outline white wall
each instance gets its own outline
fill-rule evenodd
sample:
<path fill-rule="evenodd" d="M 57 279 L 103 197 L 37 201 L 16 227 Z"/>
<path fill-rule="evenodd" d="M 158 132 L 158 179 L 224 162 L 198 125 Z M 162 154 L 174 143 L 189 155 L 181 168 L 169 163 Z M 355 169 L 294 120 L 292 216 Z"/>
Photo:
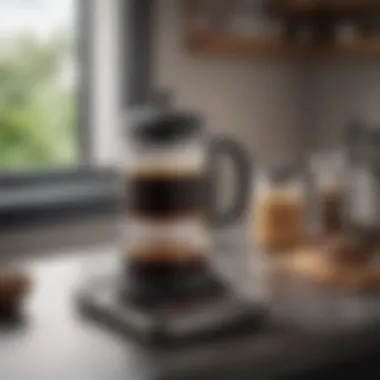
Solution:
<path fill-rule="evenodd" d="M 294 64 L 288 62 L 262 61 L 239 59 L 196 58 L 189 55 L 185 48 L 185 40 L 182 26 L 182 0 L 155 0 L 155 85 L 173 90 L 176 105 L 199 112 L 205 117 L 207 126 L 212 133 L 226 133 L 231 134 L 244 143 L 252 154 L 262 160 L 297 160 L 303 147 L 300 134 L 302 121 L 300 82 L 299 68 Z M 94 77 L 95 89 L 92 100 L 94 112 L 92 125 L 93 153 L 93 162 L 102 165 L 114 164 L 118 161 L 122 147 L 121 142 L 119 98 L 120 69 L 127 69 L 118 67 L 118 0 L 94 0 L 95 14 L 94 28 L 97 36 L 94 47 L 94 60 L 95 64 Z"/>
<path fill-rule="evenodd" d="M 186 50 L 181 15 L 183 0 L 155 0 L 155 85 L 173 90 L 176 105 L 198 111 L 205 117 L 207 125 L 211 133 L 228 133 L 243 141 L 253 155 L 263 160 L 296 160 L 301 152 L 307 148 L 332 147 L 338 143 L 342 128 L 354 117 L 363 115 L 370 121 L 380 123 L 380 62 L 340 62 L 316 64 L 310 67 L 285 62 L 227 58 L 193 57 Z M 103 165 L 113 164 L 119 160 L 121 147 L 118 99 L 120 81 L 119 69 L 127 69 L 118 67 L 118 0 L 94 0 L 95 14 L 94 29 L 97 33 L 94 49 L 95 72 L 94 76 L 95 90 L 93 96 L 93 144 L 94 162 Z"/>
<path fill-rule="evenodd" d="M 200 112 L 206 119 L 209 130 L 214 133 L 228 133 L 234 135 L 244 143 L 254 155 L 264 160 L 273 159 L 284 159 L 295 160 L 301 147 L 299 136 L 300 129 L 299 96 L 299 72 L 296 65 L 283 62 L 265 61 L 261 62 L 243 59 L 194 58 L 186 52 L 182 13 L 183 0 L 155 0 L 156 24 L 155 42 L 156 52 L 156 83 L 159 87 L 168 88 L 174 91 L 175 103 L 179 106 Z"/>
<path fill-rule="evenodd" d="M 323 63 L 315 66 L 310 69 L 308 82 L 310 98 L 308 100 L 310 110 L 311 108 L 309 129 L 313 132 L 314 138 L 314 148 L 331 148 L 337 145 L 340 140 L 343 128 L 356 117 L 361 117 L 371 123 L 376 123 L 380 126 L 380 61 L 367 62 L 359 61 L 339 62 L 331 63 Z"/>

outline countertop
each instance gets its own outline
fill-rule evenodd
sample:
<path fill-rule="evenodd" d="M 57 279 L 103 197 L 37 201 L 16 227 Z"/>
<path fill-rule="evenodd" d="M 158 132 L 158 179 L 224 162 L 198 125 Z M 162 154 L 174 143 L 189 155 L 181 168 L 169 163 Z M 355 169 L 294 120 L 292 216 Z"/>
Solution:
<path fill-rule="evenodd" d="M 27 266 L 35 282 L 33 293 L 26 305 L 24 324 L 11 327 L 3 327 L 0 331 L 0 380 L 49 379 L 93 380 L 188 379 L 231 379 L 314 378 L 336 376 L 346 370 L 358 374 L 365 368 L 379 371 L 380 355 L 380 329 L 374 326 L 338 331 L 332 334 L 314 334 L 279 328 L 272 326 L 267 330 L 226 341 L 208 344 L 196 347 L 184 347 L 180 349 L 159 349 L 142 345 L 106 330 L 84 318 L 77 312 L 73 296 L 91 270 L 106 267 L 102 264 L 116 255 L 118 245 L 106 242 L 81 248 L 51 251 L 42 258 L 30 259 Z M 241 243 L 246 237 L 236 232 L 220 233 L 214 258 L 222 274 L 245 292 L 250 287 L 255 287 L 248 264 L 252 251 L 240 251 Z"/>

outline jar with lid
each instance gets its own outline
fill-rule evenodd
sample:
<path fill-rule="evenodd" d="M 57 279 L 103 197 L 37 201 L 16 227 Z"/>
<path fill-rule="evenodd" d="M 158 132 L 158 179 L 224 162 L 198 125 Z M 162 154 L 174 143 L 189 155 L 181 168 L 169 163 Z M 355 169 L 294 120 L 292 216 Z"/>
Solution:
<path fill-rule="evenodd" d="M 304 180 L 300 174 L 288 169 L 274 169 L 261 171 L 255 179 L 253 208 L 252 213 L 252 223 L 254 239 L 254 245 L 260 249 L 270 253 L 280 253 L 288 250 L 300 243 L 303 238 L 305 226 L 304 220 L 305 214 L 305 191 Z"/>
<path fill-rule="evenodd" d="M 205 133 L 201 118 L 194 113 L 167 109 L 152 109 L 137 112 L 129 119 L 122 166 L 123 174 L 123 216 L 121 222 L 124 266 L 127 274 L 125 278 L 126 288 L 133 289 L 127 293 L 140 302 L 152 299 L 164 299 L 206 289 L 212 289 L 214 280 L 211 271 L 211 258 L 212 244 L 210 225 L 225 225 L 234 224 L 244 213 L 248 196 L 250 165 L 249 157 L 236 141 L 225 137 L 211 138 Z M 217 187 L 220 168 L 228 159 L 235 168 L 235 196 L 226 208 L 222 209 L 216 204 L 217 194 L 221 189 Z"/>
<path fill-rule="evenodd" d="M 324 234 L 334 234 L 342 232 L 344 228 L 345 222 L 346 184 L 347 186 L 346 169 L 346 161 L 345 152 L 339 150 L 324 152 L 313 155 L 311 159 L 311 169 L 313 180 L 315 195 L 315 220 L 318 232 Z"/>
<path fill-rule="evenodd" d="M 125 192 L 122 225 L 122 236 L 124 257 L 129 276 L 137 276 L 141 271 L 149 272 L 145 277 L 153 277 L 150 273 L 154 271 L 161 275 L 172 267 L 172 272 L 179 272 L 180 267 L 191 267 L 197 263 L 203 263 L 205 254 L 209 251 L 209 240 L 206 233 L 202 185 L 202 179 L 206 157 L 203 146 L 198 137 L 200 131 L 197 118 L 193 115 L 153 109 L 145 110 L 135 111 L 125 144 L 123 163 L 123 185 Z"/>

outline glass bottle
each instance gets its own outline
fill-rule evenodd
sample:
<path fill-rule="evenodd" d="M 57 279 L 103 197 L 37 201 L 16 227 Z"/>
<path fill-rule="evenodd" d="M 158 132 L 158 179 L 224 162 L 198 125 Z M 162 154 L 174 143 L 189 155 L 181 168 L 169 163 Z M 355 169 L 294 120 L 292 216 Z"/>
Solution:
<path fill-rule="evenodd" d="M 316 208 L 315 217 L 318 232 L 324 234 L 333 234 L 341 232 L 344 228 L 345 206 L 345 189 L 346 185 L 345 170 L 345 157 L 343 152 L 337 151 L 318 153 L 311 158 L 311 170 L 314 184 L 315 196 L 316 200 L 315 204 Z"/>

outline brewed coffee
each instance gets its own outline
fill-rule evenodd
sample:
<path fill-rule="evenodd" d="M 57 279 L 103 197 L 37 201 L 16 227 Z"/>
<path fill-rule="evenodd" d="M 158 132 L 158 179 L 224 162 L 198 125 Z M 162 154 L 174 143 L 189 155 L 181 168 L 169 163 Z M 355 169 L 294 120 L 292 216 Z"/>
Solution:
<path fill-rule="evenodd" d="M 203 195 L 202 189 L 204 180 L 201 173 L 193 172 L 173 172 L 151 171 L 133 173 L 128 176 L 126 185 L 127 199 L 126 211 L 136 216 L 142 216 L 152 218 L 162 218 L 171 217 L 179 215 L 201 213 L 204 208 Z"/>
<path fill-rule="evenodd" d="M 128 300 L 143 306 L 147 306 L 174 299 L 184 301 L 192 297 L 209 296 L 214 296 L 224 291 L 224 287 L 212 271 L 205 254 L 200 247 L 194 247 L 190 245 L 178 245 L 167 243 L 149 243 L 135 248 L 131 251 L 126 267 L 127 275 L 123 294 L 127 297 Z"/>
<path fill-rule="evenodd" d="M 189 245 L 178 245 L 174 243 L 156 242 L 143 244 L 134 247 L 129 257 L 129 261 L 127 266 L 129 275 L 135 279 L 145 281 L 179 280 L 197 273 L 202 270 L 206 264 L 206 254 L 200 249 L 202 248 Z"/>

